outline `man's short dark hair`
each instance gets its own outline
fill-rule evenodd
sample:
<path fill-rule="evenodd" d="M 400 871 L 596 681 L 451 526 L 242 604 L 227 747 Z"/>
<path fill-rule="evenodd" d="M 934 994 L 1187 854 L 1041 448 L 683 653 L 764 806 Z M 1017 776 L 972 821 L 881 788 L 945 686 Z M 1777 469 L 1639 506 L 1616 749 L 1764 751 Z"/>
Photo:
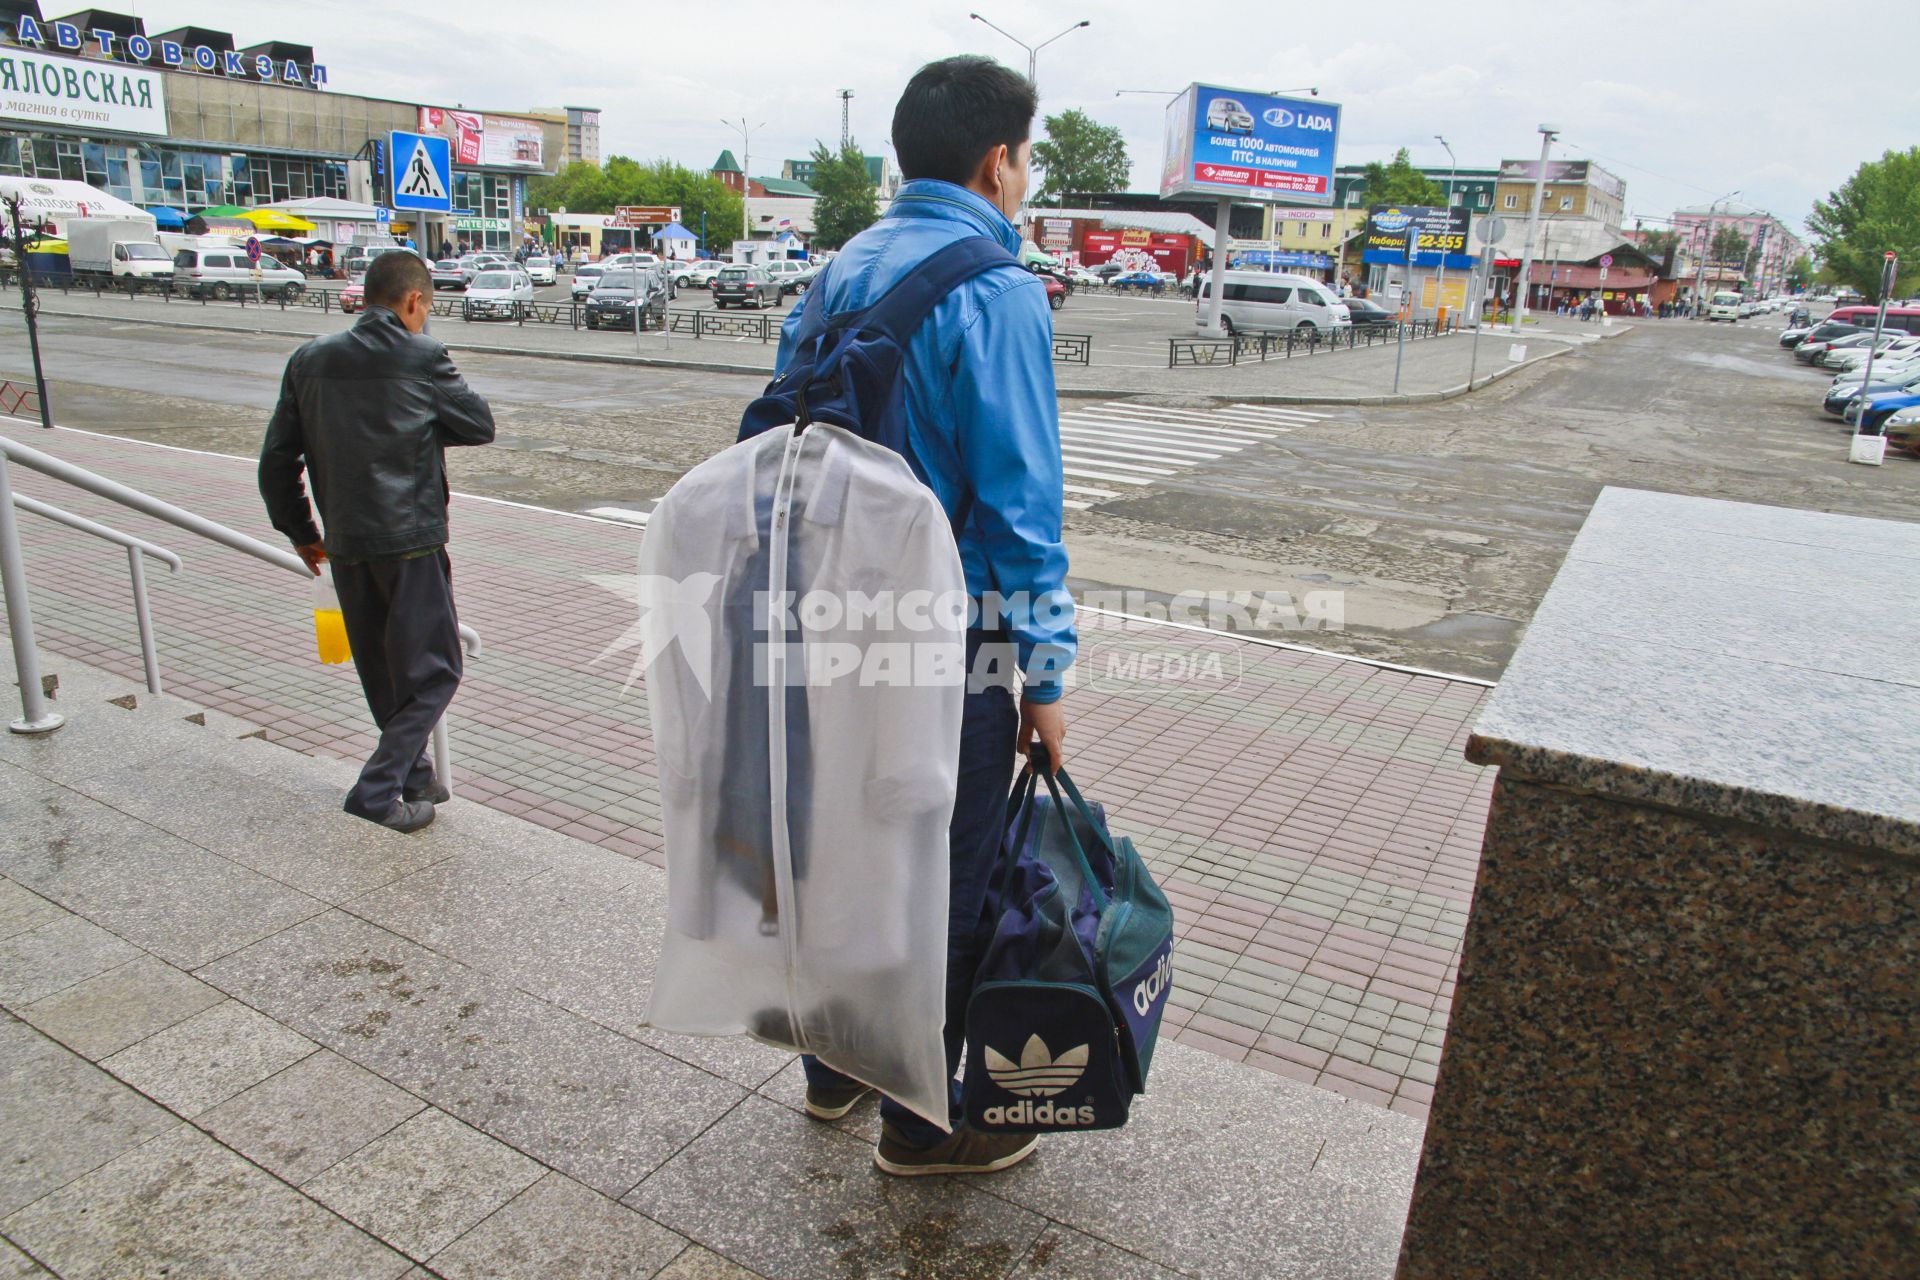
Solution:
<path fill-rule="evenodd" d="M 1038 104 L 1036 91 L 1023 77 L 989 58 L 975 55 L 959 55 L 927 64 L 912 77 L 897 104 L 892 123 L 892 140 L 905 179 L 931 178 L 966 185 L 990 148 L 1004 144 L 1012 151 L 1029 139 Z"/>
<path fill-rule="evenodd" d="M 418 291 L 431 298 L 433 291 L 432 276 L 425 264 L 412 252 L 394 251 L 381 254 L 374 258 L 367 270 L 363 287 L 365 303 L 395 308 L 402 304 L 408 292 Z"/>

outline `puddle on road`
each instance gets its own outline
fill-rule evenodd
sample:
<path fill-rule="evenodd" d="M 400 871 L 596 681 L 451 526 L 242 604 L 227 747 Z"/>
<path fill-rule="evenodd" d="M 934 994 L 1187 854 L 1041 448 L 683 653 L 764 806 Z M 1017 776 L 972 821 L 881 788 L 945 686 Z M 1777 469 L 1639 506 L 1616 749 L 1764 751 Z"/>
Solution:
<path fill-rule="evenodd" d="M 1678 353 L 1680 361 L 1720 370 L 1797 382 L 1804 384 L 1806 380 L 1797 363 L 1786 365 L 1767 363 L 1735 355 L 1701 352 Z"/>

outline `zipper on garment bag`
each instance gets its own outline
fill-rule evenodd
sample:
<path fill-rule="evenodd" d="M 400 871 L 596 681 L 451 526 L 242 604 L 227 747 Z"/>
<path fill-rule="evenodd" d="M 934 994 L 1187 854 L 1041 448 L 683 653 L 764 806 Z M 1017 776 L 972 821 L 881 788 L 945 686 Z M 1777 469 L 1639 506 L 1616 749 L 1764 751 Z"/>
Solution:
<path fill-rule="evenodd" d="M 764 668 L 768 681 L 769 761 L 771 844 L 777 915 L 773 928 L 782 938 L 788 1019 L 795 1047 L 804 1045 L 795 978 L 797 963 L 797 938 L 788 801 L 786 718 L 787 678 L 787 636 L 775 628 L 776 606 L 786 592 L 791 508 L 801 436 L 798 430 L 791 430 L 784 445 L 771 514 L 770 555 L 765 630 L 768 660 Z"/>

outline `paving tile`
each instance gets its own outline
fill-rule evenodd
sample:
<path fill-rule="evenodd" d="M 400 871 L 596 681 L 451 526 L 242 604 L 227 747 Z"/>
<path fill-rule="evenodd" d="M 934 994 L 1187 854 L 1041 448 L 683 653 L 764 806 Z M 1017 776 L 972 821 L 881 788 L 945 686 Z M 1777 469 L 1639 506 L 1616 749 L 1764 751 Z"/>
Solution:
<path fill-rule="evenodd" d="M 4 877 L 0 877 L 0 941 L 50 922 L 65 913 L 62 908 Z"/>
<path fill-rule="evenodd" d="M 1000 1277 L 1025 1255 L 1047 1224 L 1042 1217 L 949 1178 L 893 1179 L 872 1167 L 870 1146 L 756 1096 L 748 1099 L 632 1191 L 624 1201 L 656 1221 L 760 1272 L 787 1280 L 841 1280 L 849 1276 Z"/>
<path fill-rule="evenodd" d="M 183 1116 L 192 1117 L 247 1089 L 316 1051 L 316 1045 L 270 1018 L 236 1001 L 226 1000 L 103 1060 L 101 1064 L 124 1082 Z"/>
<path fill-rule="evenodd" d="M 654 1280 L 764 1280 L 760 1273 L 751 1271 L 698 1245 L 691 1245 L 657 1275 Z"/>
<path fill-rule="evenodd" d="M 324 1048 L 196 1116 L 196 1124 L 256 1163 L 296 1186 L 308 1181 L 424 1109 L 424 1102 Z"/>
<path fill-rule="evenodd" d="M 63 912 L 55 919 L 0 941 L 0 1003 L 16 1009 L 108 971 L 141 956 L 141 950 L 86 919 Z"/>
<path fill-rule="evenodd" d="M 432 1258 L 432 1269 L 447 1280 L 544 1280 L 562 1276 L 570 1280 L 617 1280 L 654 1274 L 684 1251 L 688 1241 L 638 1213 L 557 1173 L 550 1172 Z"/>
<path fill-rule="evenodd" d="M 10 818 L 0 845 L 0 873 L 177 965 L 190 969 L 314 914 L 322 905 L 308 896 L 154 828 L 75 791 L 65 790 Z"/>
<path fill-rule="evenodd" d="M 1306 1177 L 1322 1145 L 1337 1134 L 1361 1141 L 1381 1116 L 1294 1080 L 1243 1068 L 1165 1041 L 1156 1053 L 1149 1093 L 1136 1102 L 1129 1124 L 1121 1130 L 1051 1137 L 1031 1160 L 994 1178 L 990 1190 L 1069 1227 L 1104 1240 L 1121 1242 L 1156 1263 L 1192 1275 L 1256 1278 L 1331 1275 L 1391 1275 L 1412 1182 L 1407 1178 L 1397 1209 L 1371 1201 L 1343 1204 L 1334 1189 L 1310 1185 Z M 1178 1186 L 1177 1208 L 1167 1189 Z"/>
<path fill-rule="evenodd" d="M 222 1002 L 224 995 L 154 956 L 140 955 L 126 963 L 20 1008 L 19 1015 L 48 1035 L 94 1062 Z"/>
<path fill-rule="evenodd" d="M 1137 1255 L 1090 1236 L 1056 1224 L 1050 1224 L 1010 1274 L 1007 1280 L 1177 1280 L 1178 1274 Z"/>
<path fill-rule="evenodd" d="M 58 1280 L 51 1274 L 5 1239 L 0 1237 L 0 1280 Z"/>
<path fill-rule="evenodd" d="M 427 1109 L 313 1179 L 302 1187 L 309 1195 L 412 1258 L 426 1260 L 499 1209 L 545 1174 L 540 1164 L 439 1110 Z"/>
<path fill-rule="evenodd" d="M 178 1124 L 178 1119 L 16 1018 L 0 1016 L 0 1153 L 0 1218 Z"/>
<path fill-rule="evenodd" d="M 605 1194 L 626 1191 L 744 1096 L 743 1089 L 346 914 L 334 911 L 225 958 L 199 976 L 267 1011 L 296 1031 Z"/>
<path fill-rule="evenodd" d="M 181 1126 L 66 1185 L 0 1222 L 0 1229 L 69 1280 L 124 1280 L 134 1259 L 142 1276 L 190 1276 L 200 1280 L 337 1280 L 342 1277 L 388 1280 L 408 1271 L 409 1261 L 191 1127 Z"/>

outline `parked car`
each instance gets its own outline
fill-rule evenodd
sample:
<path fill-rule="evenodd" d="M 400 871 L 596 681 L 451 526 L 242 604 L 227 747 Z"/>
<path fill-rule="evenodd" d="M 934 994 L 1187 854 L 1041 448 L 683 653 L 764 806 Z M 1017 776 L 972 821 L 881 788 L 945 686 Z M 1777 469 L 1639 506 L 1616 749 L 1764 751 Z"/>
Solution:
<path fill-rule="evenodd" d="M 1124 273 L 1126 269 L 1122 264 L 1111 261 L 1097 265 L 1092 270 L 1101 283 L 1111 282 L 1116 276 Z"/>
<path fill-rule="evenodd" d="M 1847 349 L 1871 343 L 1872 335 L 1870 331 L 1858 331 L 1852 333 L 1835 335 L 1823 340 L 1816 341 L 1811 337 L 1794 349 L 1794 358 L 1804 363 L 1814 364 L 1829 351 L 1835 349 Z"/>
<path fill-rule="evenodd" d="M 503 255 L 488 253 L 471 254 L 461 259 L 463 274 L 469 287 L 474 277 L 486 270 L 509 265 L 510 260 Z"/>
<path fill-rule="evenodd" d="M 210 296 L 218 300 L 257 294 L 269 298 L 298 298 L 305 290 L 305 278 L 301 273 L 269 257 L 261 257 L 258 277 L 245 251 L 240 248 L 182 248 L 174 254 L 174 287 L 192 297 Z"/>
<path fill-rule="evenodd" d="M 1888 350 L 1897 339 L 1899 335 L 1884 335 L 1876 342 L 1870 332 L 1834 341 L 1812 362 L 1819 367 L 1836 371 L 1853 367 L 1852 358 L 1857 357 L 1859 365 L 1863 365 L 1869 353 L 1882 353 Z"/>
<path fill-rule="evenodd" d="M 629 268 L 606 271 L 602 274 L 588 298 L 584 314 L 587 328 L 596 330 L 604 328 L 634 329 L 636 312 L 645 307 L 655 291 L 654 284 L 646 272 Z"/>
<path fill-rule="evenodd" d="M 1844 420 L 1859 424 L 1862 431 L 1868 434 L 1879 434 L 1884 426 L 1893 415 L 1901 411 L 1920 407 L 1920 390 L 1900 393 L 1875 396 L 1868 407 L 1850 406 Z"/>
<path fill-rule="evenodd" d="M 594 288 L 603 278 L 607 269 L 603 265 L 596 263 L 585 263 L 575 267 L 570 283 L 570 292 L 573 300 L 578 301 L 588 296 Z"/>
<path fill-rule="evenodd" d="M 459 261 L 455 259 L 446 259 L 434 263 L 431 270 L 434 288 L 436 292 L 442 289 L 464 289 L 467 283 L 467 279 Z"/>
<path fill-rule="evenodd" d="M 1854 415 L 1850 411 L 1865 393 L 1867 398 L 1877 399 L 1884 396 L 1903 395 L 1920 390 L 1920 370 L 1909 370 L 1882 379 L 1877 369 L 1873 384 L 1851 382 L 1830 388 L 1823 399 L 1822 409 L 1830 416 L 1851 420 Z"/>
<path fill-rule="evenodd" d="M 1125 272 L 1116 275 L 1108 282 L 1113 288 L 1160 292 L 1165 288 L 1165 283 L 1158 272 L 1140 270 Z"/>
<path fill-rule="evenodd" d="M 1223 287 L 1222 324 L 1230 333 L 1246 330 L 1294 330 L 1301 333 L 1329 332 L 1352 325 L 1347 307 L 1321 282 L 1305 275 L 1231 270 L 1211 274 L 1196 295 L 1196 327 L 1204 328 L 1209 320 L 1212 288 Z"/>
<path fill-rule="evenodd" d="M 1067 273 L 1068 280 L 1075 287 L 1097 285 L 1103 283 L 1103 278 L 1088 268 L 1075 267 L 1069 269 Z"/>
<path fill-rule="evenodd" d="M 1052 272 L 1036 271 L 1034 273 L 1042 282 L 1046 291 L 1049 307 L 1056 311 L 1062 309 L 1066 303 L 1069 291 L 1065 282 Z"/>
<path fill-rule="evenodd" d="M 676 264 L 672 277 L 675 285 L 679 287 L 709 288 L 714 277 L 724 264 L 710 258 Z"/>
<path fill-rule="evenodd" d="M 524 264 L 526 272 L 534 285 L 553 285 L 557 283 L 557 271 L 552 258 L 544 255 L 529 255 Z"/>
<path fill-rule="evenodd" d="M 807 276 L 807 264 L 797 260 L 786 259 L 769 262 L 761 268 L 780 287 L 782 294 L 794 294 L 800 291 L 800 281 Z"/>
<path fill-rule="evenodd" d="M 1891 414 L 1882 425 L 1882 434 L 1886 437 L 1888 448 L 1897 449 L 1920 458 L 1920 406 L 1898 410 Z"/>
<path fill-rule="evenodd" d="M 1371 299 L 1349 297 L 1343 300 L 1352 324 L 1357 328 L 1375 331 L 1385 330 L 1390 331 L 1399 323 L 1397 313 Z"/>
<path fill-rule="evenodd" d="M 716 309 L 730 306 L 778 307 L 781 299 L 781 288 L 762 268 L 746 266 L 727 266 L 717 275 L 712 286 Z"/>
<path fill-rule="evenodd" d="M 480 272 L 468 286 L 462 309 L 463 318 L 468 321 L 493 318 L 522 319 L 528 312 L 533 299 L 533 285 L 530 276 L 522 270 L 499 267 Z"/>
<path fill-rule="evenodd" d="M 362 309 L 364 305 L 364 283 L 357 281 L 348 284 L 341 290 L 337 300 L 340 309 L 343 313 L 352 314 Z"/>
<path fill-rule="evenodd" d="M 1781 347 L 1791 349 L 1798 346 L 1812 331 L 1814 325 L 1808 323 L 1791 325 L 1780 334 L 1779 343 Z"/>

